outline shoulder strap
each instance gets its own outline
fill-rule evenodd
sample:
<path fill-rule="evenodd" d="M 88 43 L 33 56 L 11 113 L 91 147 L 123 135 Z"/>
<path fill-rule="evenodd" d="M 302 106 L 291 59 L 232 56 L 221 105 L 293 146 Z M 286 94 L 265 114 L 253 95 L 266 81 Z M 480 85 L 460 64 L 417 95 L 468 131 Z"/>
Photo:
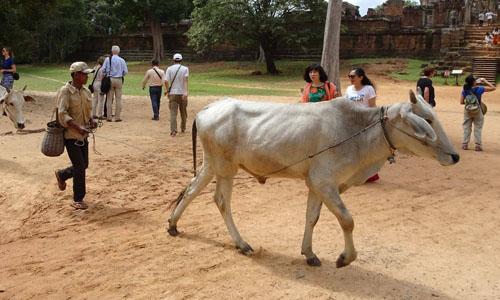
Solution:
<path fill-rule="evenodd" d="M 98 68 L 94 75 L 91 85 L 93 85 L 100 69 L 102 68 L 102 66 Z"/>
<path fill-rule="evenodd" d="M 112 66 L 111 61 L 112 63 L 112 56 L 110 56 L 109 59 L 109 70 L 108 75 L 110 75 Z"/>
<path fill-rule="evenodd" d="M 160 79 L 161 81 L 162 78 L 155 68 L 153 66 L 152 70 L 153 69 Z"/>
<path fill-rule="evenodd" d="M 170 85 L 168 89 L 168 91 L 169 93 L 171 89 L 174 81 L 176 78 L 178 72 L 182 66 L 183 65 L 180 65 L 175 74 L 174 77 L 170 83 Z"/>

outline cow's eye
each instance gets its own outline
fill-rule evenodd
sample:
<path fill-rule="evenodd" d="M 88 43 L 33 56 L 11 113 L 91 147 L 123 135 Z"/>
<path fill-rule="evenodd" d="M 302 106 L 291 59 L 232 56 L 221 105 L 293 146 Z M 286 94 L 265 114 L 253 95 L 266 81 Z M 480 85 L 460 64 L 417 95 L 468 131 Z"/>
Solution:
<path fill-rule="evenodd" d="M 429 119 L 424 119 L 430 124 L 432 124 L 432 121 Z"/>
<path fill-rule="evenodd" d="M 8 103 L 12 106 L 14 106 L 14 104 L 12 103 Z"/>

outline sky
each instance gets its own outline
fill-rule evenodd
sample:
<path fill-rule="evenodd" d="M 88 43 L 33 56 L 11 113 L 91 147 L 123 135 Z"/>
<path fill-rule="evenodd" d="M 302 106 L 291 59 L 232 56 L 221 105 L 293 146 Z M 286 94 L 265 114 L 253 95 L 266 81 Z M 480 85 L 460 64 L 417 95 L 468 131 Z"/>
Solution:
<path fill-rule="evenodd" d="M 362 16 L 366 15 L 368 7 L 369 8 L 374 8 L 379 5 L 385 2 L 385 0 L 342 0 L 348 2 L 354 5 L 359 6 L 359 11 L 361 16 Z"/>

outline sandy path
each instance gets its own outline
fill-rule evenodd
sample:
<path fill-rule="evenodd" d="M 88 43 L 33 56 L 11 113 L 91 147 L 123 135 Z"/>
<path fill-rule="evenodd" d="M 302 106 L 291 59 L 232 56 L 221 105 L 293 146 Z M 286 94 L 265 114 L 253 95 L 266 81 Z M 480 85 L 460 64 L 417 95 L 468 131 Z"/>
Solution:
<path fill-rule="evenodd" d="M 241 234 L 257 250 L 255 255 L 247 258 L 236 251 L 222 219 L 212 199 L 214 184 L 210 184 L 188 208 L 179 223 L 180 237 L 169 237 L 166 231 L 169 212 L 167 205 L 189 181 L 190 174 L 133 148 L 98 138 L 96 147 L 101 156 L 91 153 L 86 198 L 91 207 L 86 211 L 74 211 L 69 205 L 72 197 L 70 181 L 66 192 L 59 192 L 52 172 L 69 164 L 66 153 L 57 158 L 45 158 L 39 151 L 42 133 L 0 136 L 0 295 L 1 299 L 353 299 L 500 299 L 500 254 L 499 179 L 500 147 L 500 90 L 485 96 L 489 109 L 483 133 L 485 152 L 460 151 L 461 163 L 451 167 L 441 167 L 437 162 L 398 154 L 397 164 L 384 166 L 380 173 L 381 181 L 352 188 L 343 195 L 344 202 L 353 215 L 356 226 L 354 234 L 359 259 L 344 269 L 335 269 L 335 260 L 343 248 L 343 239 L 336 218 L 324 208 L 314 234 L 314 248 L 324 265 L 319 268 L 308 267 L 300 251 L 304 225 L 307 192 L 304 183 L 296 180 L 272 179 L 262 186 L 254 180 L 237 180 L 233 194 L 233 214 Z M 159 122 L 153 122 L 149 99 L 145 97 L 124 97 L 123 123 L 105 123 L 97 135 L 128 143 L 189 168 L 192 164 L 190 132 L 175 138 L 169 137 L 168 106 L 163 102 Z M 457 104 L 460 87 L 436 87 L 437 112 L 456 148 L 460 147 L 462 107 Z M 406 100 L 410 83 L 376 78 L 379 106 Z M 27 128 L 40 128 L 47 122 L 54 93 L 36 93 L 38 102 L 26 105 L 25 116 L 30 122 Z M 216 97 L 191 97 L 189 101 L 189 123 L 197 112 Z M 297 102 L 298 98 L 246 97 L 251 100 Z M 13 130 L 5 117 L 0 122 L 0 133 Z"/>

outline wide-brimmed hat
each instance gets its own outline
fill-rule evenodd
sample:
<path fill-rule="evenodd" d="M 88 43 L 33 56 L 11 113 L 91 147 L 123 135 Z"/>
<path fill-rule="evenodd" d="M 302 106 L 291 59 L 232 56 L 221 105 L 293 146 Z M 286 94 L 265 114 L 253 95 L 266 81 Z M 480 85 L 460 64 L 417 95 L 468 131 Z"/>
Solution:
<path fill-rule="evenodd" d="M 86 74 L 94 72 L 94 70 L 89 68 L 87 64 L 84 62 L 74 62 L 70 67 L 70 73 L 80 72 Z"/>

